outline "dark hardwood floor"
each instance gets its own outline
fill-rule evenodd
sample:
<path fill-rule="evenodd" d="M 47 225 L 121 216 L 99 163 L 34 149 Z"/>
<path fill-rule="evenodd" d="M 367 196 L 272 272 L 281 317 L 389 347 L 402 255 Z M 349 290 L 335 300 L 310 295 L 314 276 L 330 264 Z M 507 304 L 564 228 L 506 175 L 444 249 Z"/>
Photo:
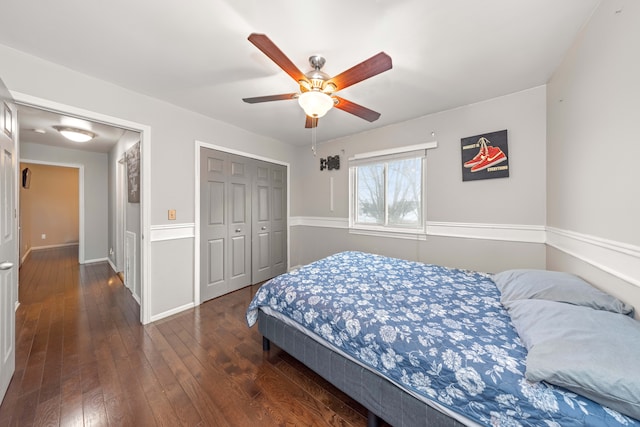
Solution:
<path fill-rule="evenodd" d="M 248 287 L 208 302 L 196 308 L 145 326 L 139 324 L 139 306 L 107 263 L 78 265 L 77 247 L 34 251 L 20 269 L 20 306 L 16 313 L 16 371 L 0 409 L 0 426 L 102 426 L 366 426 L 366 410 L 273 344 L 269 352 L 263 352 L 261 338 L 256 327 L 248 328 L 244 317 L 246 308 L 258 287 Z"/>

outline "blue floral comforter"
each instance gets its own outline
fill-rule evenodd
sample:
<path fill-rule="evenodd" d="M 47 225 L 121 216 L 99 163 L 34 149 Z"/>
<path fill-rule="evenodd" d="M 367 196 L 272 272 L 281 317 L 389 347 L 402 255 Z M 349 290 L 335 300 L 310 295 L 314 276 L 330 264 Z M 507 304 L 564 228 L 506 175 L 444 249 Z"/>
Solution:
<path fill-rule="evenodd" d="M 640 426 L 639 422 L 566 390 L 542 383 L 530 383 L 524 378 L 526 352 L 501 303 L 499 292 L 489 274 L 401 260 L 359 252 L 344 252 L 333 255 L 271 280 L 261 287 L 248 308 L 247 320 L 250 327 L 256 322 L 259 307 L 266 306 L 290 318 L 382 375 L 427 400 L 432 400 L 480 424 L 496 426 Z"/>

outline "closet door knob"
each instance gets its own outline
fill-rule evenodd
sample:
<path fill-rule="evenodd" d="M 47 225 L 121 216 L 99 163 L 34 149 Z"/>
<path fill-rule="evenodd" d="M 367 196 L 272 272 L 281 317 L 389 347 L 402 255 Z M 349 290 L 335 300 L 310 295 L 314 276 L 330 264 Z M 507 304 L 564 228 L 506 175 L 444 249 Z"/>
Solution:
<path fill-rule="evenodd" d="M 237 233 L 240 233 L 242 231 L 240 230 L 242 229 L 239 228 L 235 229 L 236 234 Z"/>
<path fill-rule="evenodd" d="M 267 229 L 267 227 L 266 226 L 262 226 L 261 229 L 262 231 L 263 229 L 263 231 Z"/>
<path fill-rule="evenodd" d="M 8 261 L 5 261 L 0 263 L 0 270 L 8 270 L 12 268 L 14 264 Z"/>

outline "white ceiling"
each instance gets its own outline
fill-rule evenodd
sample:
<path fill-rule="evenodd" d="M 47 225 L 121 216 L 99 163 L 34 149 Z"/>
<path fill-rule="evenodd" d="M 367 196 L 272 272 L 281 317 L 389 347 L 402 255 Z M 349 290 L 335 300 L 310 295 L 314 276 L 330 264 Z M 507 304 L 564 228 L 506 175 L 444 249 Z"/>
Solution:
<path fill-rule="evenodd" d="M 234 125 L 294 145 L 308 144 L 311 130 L 304 128 L 304 114 L 295 101 L 279 101 L 246 105 L 241 98 L 295 92 L 298 85 L 246 39 L 251 32 L 265 33 L 303 72 L 309 71 L 308 56 L 321 53 L 327 61 L 323 71 L 333 76 L 383 50 L 393 58 L 393 69 L 340 91 L 337 95 L 381 113 L 381 119 L 371 123 L 335 108 L 319 121 L 317 141 L 329 140 L 545 84 L 600 0 L 326 0 L 321 2 L 274 0 L 191 0 L 183 2 L 162 2 L 155 0 L 60 0 L 39 2 L 21 1 L 4 2 L 0 16 L 0 43 L 82 72 Z"/>
<path fill-rule="evenodd" d="M 21 142 L 35 143 L 45 145 L 104 153 L 108 153 L 111 149 L 125 133 L 130 131 L 88 120 L 21 105 L 18 109 L 20 126 L 19 133 Z M 54 126 L 66 126 L 88 130 L 98 135 L 89 142 L 85 143 L 74 142 L 66 139 L 54 129 Z"/>

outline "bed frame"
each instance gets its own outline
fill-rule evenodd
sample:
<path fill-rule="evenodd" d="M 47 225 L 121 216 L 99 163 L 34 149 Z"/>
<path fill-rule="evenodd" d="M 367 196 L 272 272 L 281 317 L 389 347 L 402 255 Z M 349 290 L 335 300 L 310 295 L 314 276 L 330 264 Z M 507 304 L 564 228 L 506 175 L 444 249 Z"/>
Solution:
<path fill-rule="evenodd" d="M 258 315 L 258 328 L 263 337 L 263 350 L 268 351 L 272 342 L 368 409 L 368 427 L 378 427 L 381 419 L 396 427 L 424 426 L 431 427 L 460 427 L 465 425 L 433 408 L 404 391 L 391 382 L 328 348 L 298 330 L 259 310 Z"/>

